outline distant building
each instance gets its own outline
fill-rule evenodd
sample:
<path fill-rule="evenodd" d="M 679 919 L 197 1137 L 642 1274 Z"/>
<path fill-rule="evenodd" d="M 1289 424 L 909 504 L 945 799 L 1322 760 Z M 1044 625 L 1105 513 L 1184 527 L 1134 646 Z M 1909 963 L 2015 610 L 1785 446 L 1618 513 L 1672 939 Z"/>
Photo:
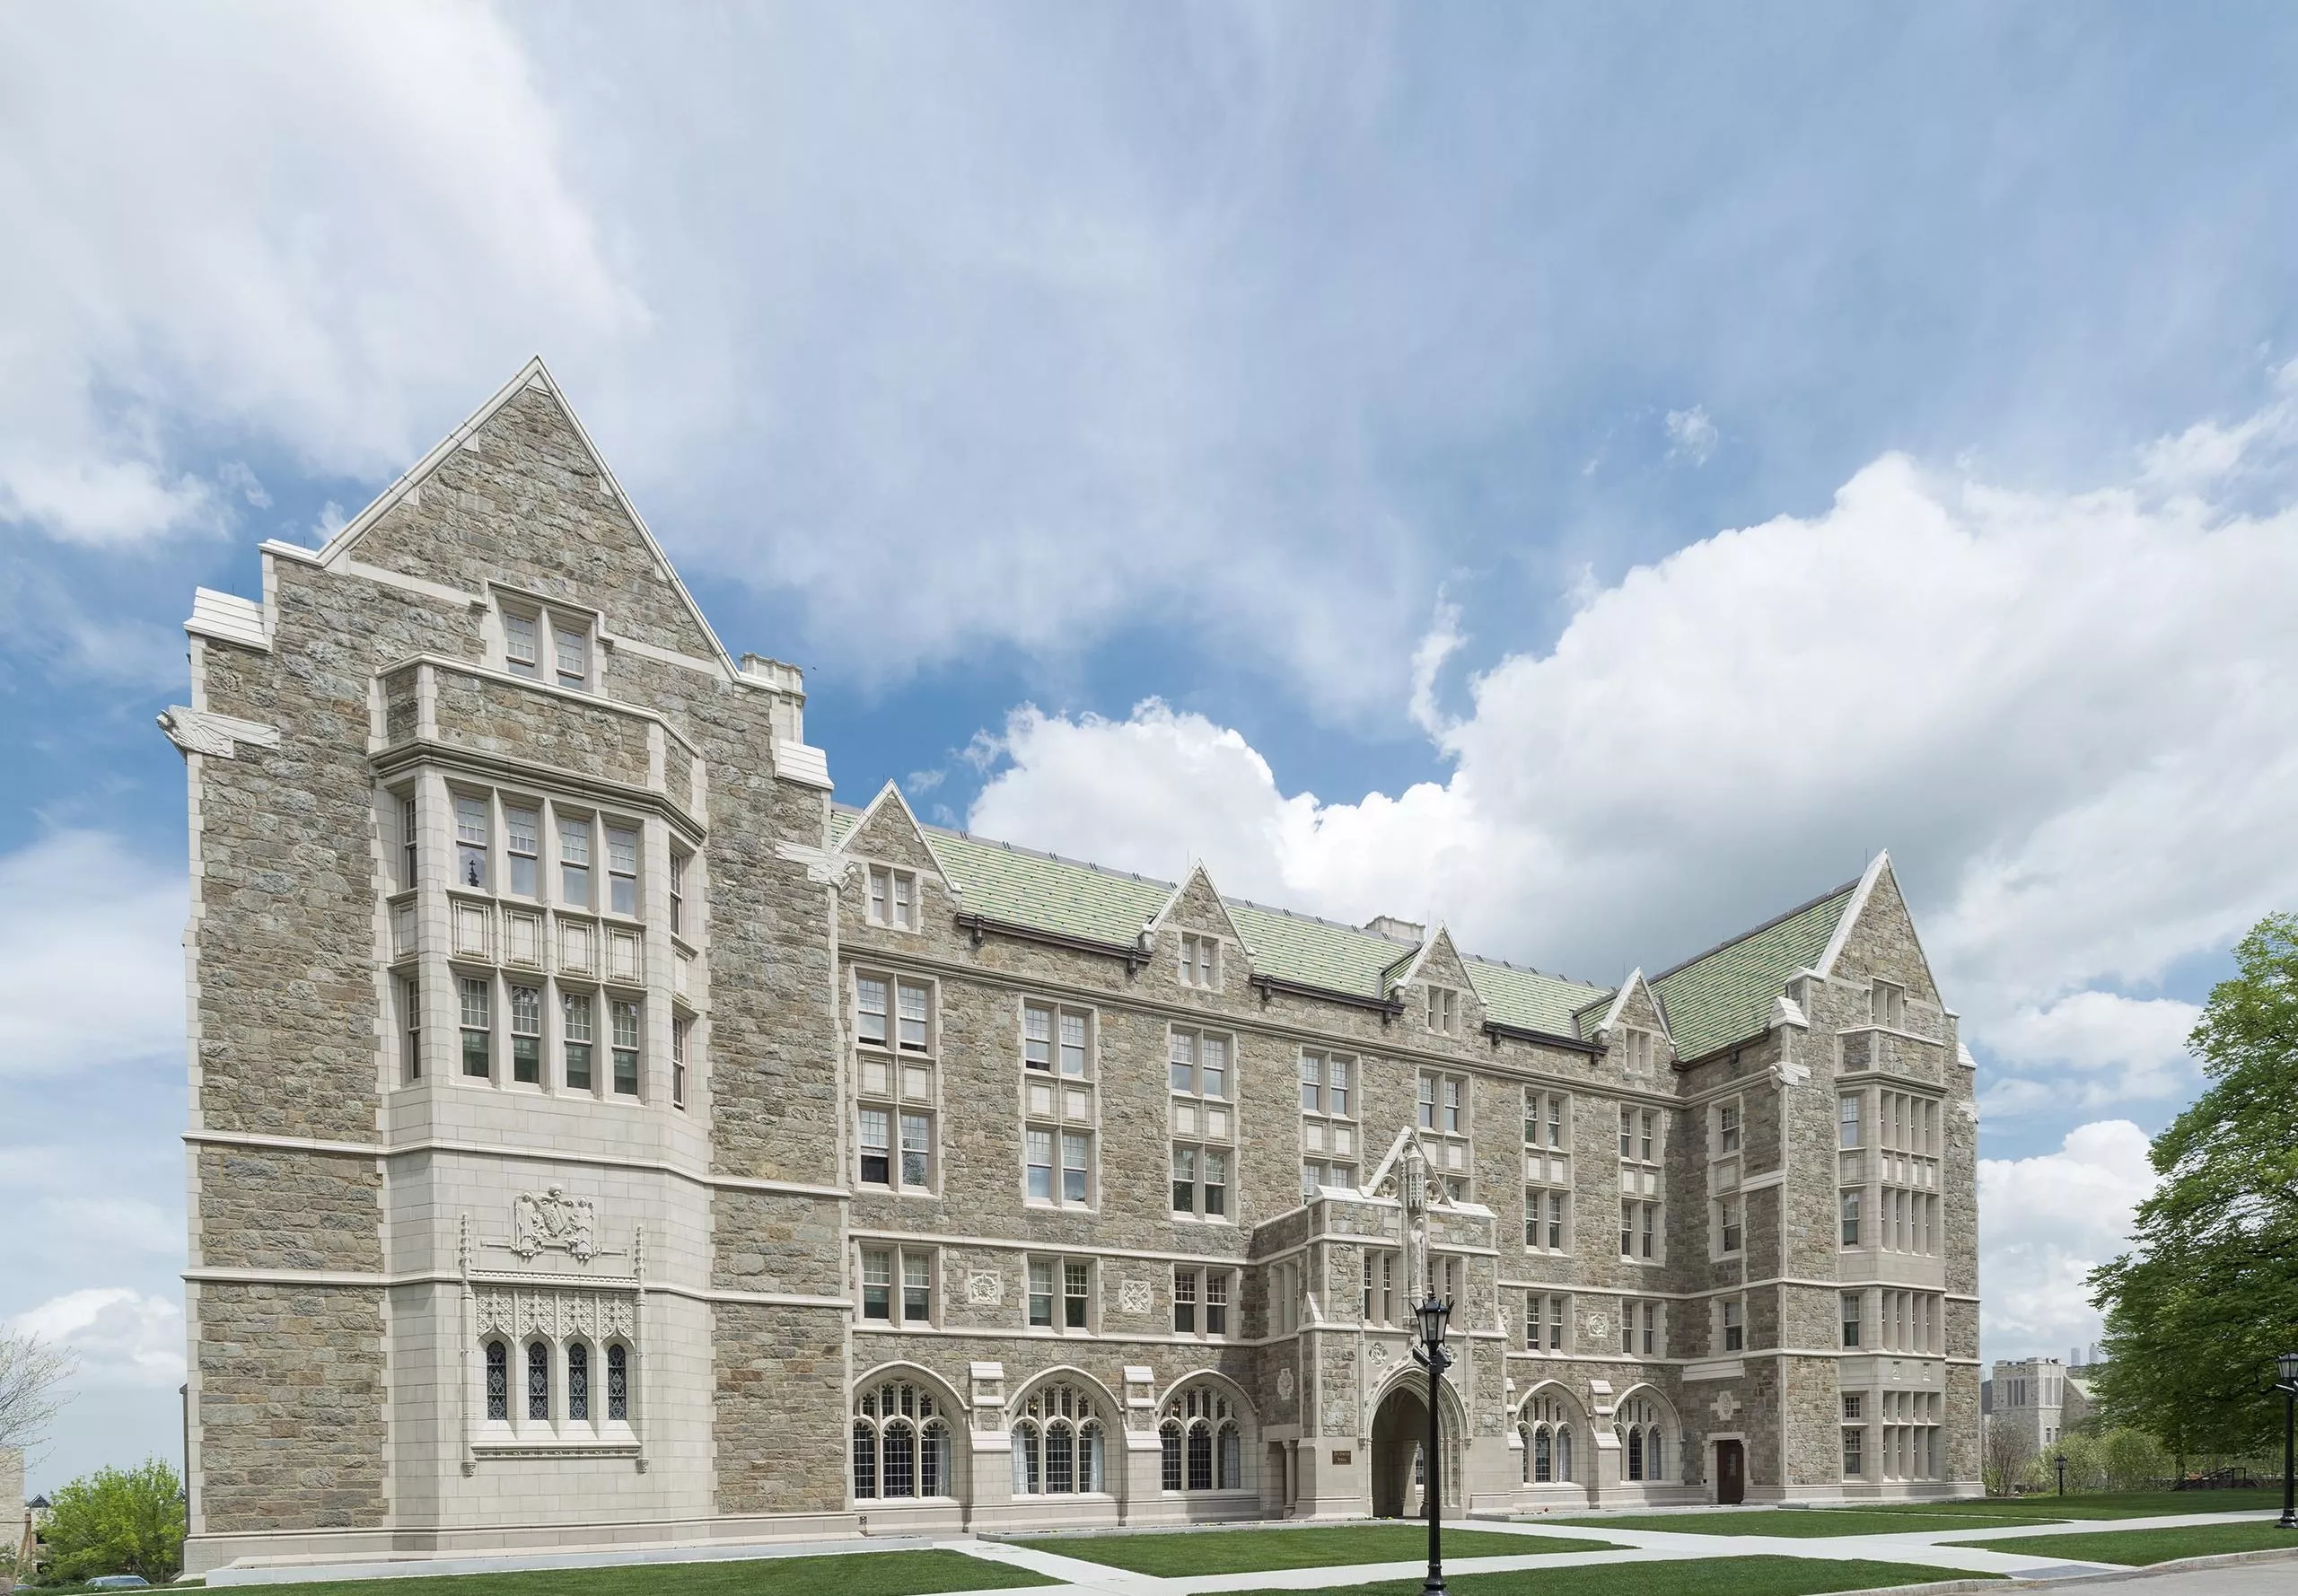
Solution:
<path fill-rule="evenodd" d="M 2026 1438 L 2030 1451 L 2039 1453 L 2059 1443 L 2067 1431 L 2079 1426 L 2092 1411 L 2087 1377 L 2097 1365 L 2071 1367 L 2055 1358 L 2035 1358 L 2020 1361 L 1996 1361 L 1992 1378 L 1982 1385 L 1982 1412 L 1988 1425 L 2009 1424 Z"/>

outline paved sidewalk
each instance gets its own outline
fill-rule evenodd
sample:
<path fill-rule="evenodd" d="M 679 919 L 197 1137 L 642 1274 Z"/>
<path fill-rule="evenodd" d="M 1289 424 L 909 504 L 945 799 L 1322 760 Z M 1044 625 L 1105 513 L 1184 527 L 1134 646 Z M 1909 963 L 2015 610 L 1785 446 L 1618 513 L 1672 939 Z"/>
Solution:
<path fill-rule="evenodd" d="M 1821 1538 L 1700 1534 L 1603 1526 L 1475 1520 L 1467 1526 L 1478 1530 L 1610 1543 L 1628 1549 L 1445 1559 L 1447 1574 L 1768 1556 L 1829 1561 L 1883 1561 L 1937 1569 L 1940 1580 L 1980 1574 L 2030 1580 L 2127 1572 L 2122 1565 L 2047 1556 L 2030 1549 L 1995 1551 L 1984 1546 L 1943 1544 L 2268 1521 L 2276 1515 L 2268 1513 L 2223 1513 L 1977 1529 L 1950 1524 L 1898 1532 Z M 936 1543 L 1064 1581 L 1091 1596 L 1178 1596 L 1256 1590 L 1310 1590 L 1420 1577 L 1426 1567 L 1422 1560 L 1166 1578 L 1123 1570 L 1076 1557 L 1001 1542 L 965 1540 Z M 2191 1571 L 2194 1585 L 2160 1587 L 2118 1580 L 2107 1589 L 2115 1593 L 2143 1591 L 2149 1596 L 2245 1596 L 2272 1589 L 2279 1596 L 2292 1588 L 2293 1572 L 2288 1564 L 2262 1565 L 2272 1584 L 2235 1584 L 2228 1576 L 2250 1574 L 2250 1566 Z M 1021 1596 L 1019 1588 L 969 1596 Z"/>

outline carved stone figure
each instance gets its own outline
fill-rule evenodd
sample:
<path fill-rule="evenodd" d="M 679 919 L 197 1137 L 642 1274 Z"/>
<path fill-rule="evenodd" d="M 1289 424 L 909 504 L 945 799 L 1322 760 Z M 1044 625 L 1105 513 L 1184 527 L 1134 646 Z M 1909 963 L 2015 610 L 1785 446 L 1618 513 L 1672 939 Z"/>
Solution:
<path fill-rule="evenodd" d="M 594 1208 L 589 1198 L 568 1198 L 561 1186 L 553 1184 L 541 1195 L 521 1193 L 514 1201 L 513 1250 L 521 1258 L 531 1259 L 546 1250 L 566 1250 L 576 1262 L 588 1262 L 595 1252 Z"/>

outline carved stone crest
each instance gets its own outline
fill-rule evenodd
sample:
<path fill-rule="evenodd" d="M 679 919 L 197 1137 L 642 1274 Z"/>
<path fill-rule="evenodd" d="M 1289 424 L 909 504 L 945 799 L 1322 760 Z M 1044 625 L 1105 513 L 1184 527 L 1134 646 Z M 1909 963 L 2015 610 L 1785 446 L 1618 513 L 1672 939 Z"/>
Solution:
<path fill-rule="evenodd" d="M 1294 1378 L 1292 1371 L 1288 1369 L 1279 1369 L 1276 1381 L 1277 1393 L 1280 1399 L 1289 1400 L 1294 1393 Z"/>
<path fill-rule="evenodd" d="M 1153 1304 L 1152 1287 L 1147 1280 L 1137 1278 L 1129 1278 L 1123 1281 L 1119 1292 L 1119 1308 L 1125 1314 L 1145 1315 L 1152 1311 Z"/>
<path fill-rule="evenodd" d="M 1593 1340 L 1600 1340 L 1608 1334 L 1609 1327 L 1608 1320 L 1601 1313 L 1589 1315 L 1585 1320 L 1586 1334 Z"/>
<path fill-rule="evenodd" d="M 577 1262 L 588 1262 L 595 1253 L 595 1215 L 592 1203 L 588 1198 L 569 1198 L 561 1186 L 552 1185 L 543 1194 L 522 1193 L 514 1200 L 513 1251 L 523 1259 L 531 1259 L 546 1250 L 564 1250 Z"/>
<path fill-rule="evenodd" d="M 984 1269 L 972 1272 L 967 1278 L 967 1299 L 971 1304 L 994 1306 L 1002 1303 L 1004 1292 L 1004 1278 L 997 1271 Z"/>

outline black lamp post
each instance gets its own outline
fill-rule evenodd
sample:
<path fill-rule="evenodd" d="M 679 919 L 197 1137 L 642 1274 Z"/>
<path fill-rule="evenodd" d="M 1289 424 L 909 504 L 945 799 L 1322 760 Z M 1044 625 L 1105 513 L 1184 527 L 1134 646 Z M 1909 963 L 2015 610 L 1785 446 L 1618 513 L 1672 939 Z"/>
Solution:
<path fill-rule="evenodd" d="M 2057 1495 L 2062 1498 L 2066 1493 L 2065 1487 L 2066 1473 L 2067 1460 L 2062 1451 L 2056 1457 L 2057 1478 Z"/>
<path fill-rule="evenodd" d="M 2277 1360 L 2277 1371 L 2280 1377 L 2276 1388 L 2285 1396 L 2285 1434 L 2283 1510 L 2276 1527 L 2285 1529 L 2298 1529 L 2298 1512 L 2294 1512 L 2294 1466 L 2298 1463 L 2298 1352 L 2282 1354 Z"/>
<path fill-rule="evenodd" d="M 1452 1305 L 1449 1298 L 1440 1302 L 1431 1290 L 1416 1311 L 1422 1347 L 1415 1349 L 1414 1356 L 1428 1372 L 1428 1426 L 1424 1470 L 1425 1507 L 1428 1527 L 1428 1572 L 1423 1586 L 1423 1596 L 1447 1596 L 1441 1563 L 1441 1513 L 1440 1391 L 1442 1372 L 1453 1362 L 1444 1346 L 1447 1322 Z"/>

